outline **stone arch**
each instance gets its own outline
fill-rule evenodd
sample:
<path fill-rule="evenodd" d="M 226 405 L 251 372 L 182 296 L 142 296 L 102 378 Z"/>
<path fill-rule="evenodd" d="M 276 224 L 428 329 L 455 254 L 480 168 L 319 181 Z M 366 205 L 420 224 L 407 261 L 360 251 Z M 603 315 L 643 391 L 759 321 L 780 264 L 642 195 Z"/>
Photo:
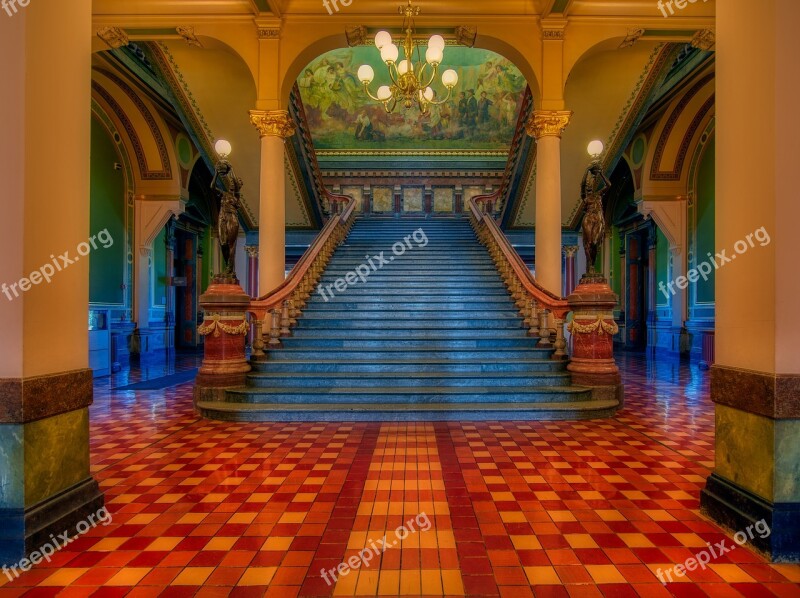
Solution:
<path fill-rule="evenodd" d="M 308 41 L 303 47 L 291 48 L 293 52 L 281 74 L 280 95 L 280 101 L 282 106 L 288 105 L 288 99 L 295 83 L 304 68 L 316 58 L 330 51 L 348 47 L 346 36 L 342 30 Z M 527 47 L 531 47 L 531 52 L 534 52 L 530 36 L 524 44 L 513 44 L 495 35 L 483 34 L 477 36 L 475 48 L 490 50 L 502 56 L 512 62 L 520 71 L 525 78 L 532 91 L 535 103 L 539 101 L 541 94 L 539 80 L 532 63 L 522 50 Z M 285 39 L 288 33 L 284 31 L 283 36 Z M 422 22 L 417 26 L 426 27 Z"/>
<path fill-rule="evenodd" d="M 642 192 L 645 197 L 687 196 L 690 185 L 690 174 L 698 146 L 710 121 L 714 118 L 715 108 L 715 75 L 712 67 L 700 75 L 672 100 L 654 127 L 642 173 Z"/>
<path fill-rule="evenodd" d="M 92 74 L 92 98 L 114 124 L 118 130 L 128 155 L 133 157 L 135 165 L 132 169 L 135 189 L 137 193 L 151 195 L 169 195 L 180 196 L 180 179 L 178 163 L 171 132 L 153 104 L 113 72 L 100 68 L 94 68 Z"/>

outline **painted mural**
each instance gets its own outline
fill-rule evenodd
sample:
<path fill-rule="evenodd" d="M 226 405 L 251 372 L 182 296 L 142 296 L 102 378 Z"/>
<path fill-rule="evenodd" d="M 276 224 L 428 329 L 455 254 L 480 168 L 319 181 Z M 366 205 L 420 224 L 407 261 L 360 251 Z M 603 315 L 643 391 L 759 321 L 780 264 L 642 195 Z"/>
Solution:
<path fill-rule="evenodd" d="M 509 148 L 527 83 L 518 69 L 504 57 L 490 51 L 460 47 L 447 47 L 441 72 L 451 67 L 458 72 L 459 81 L 447 103 L 431 107 L 430 114 L 422 116 L 416 106 L 408 110 L 399 104 L 393 114 L 387 114 L 383 106 L 367 97 L 356 75 L 360 64 L 371 64 L 377 75 L 370 88 L 375 95 L 378 86 L 391 84 L 387 70 L 373 45 L 332 51 L 319 57 L 306 68 L 298 79 L 298 85 L 316 148 L 322 150 L 364 150 L 419 149 L 467 150 L 505 150 Z M 432 84 L 438 99 L 444 97 L 446 91 L 440 82 Z M 425 56 L 425 48 L 420 48 L 421 56 Z"/>

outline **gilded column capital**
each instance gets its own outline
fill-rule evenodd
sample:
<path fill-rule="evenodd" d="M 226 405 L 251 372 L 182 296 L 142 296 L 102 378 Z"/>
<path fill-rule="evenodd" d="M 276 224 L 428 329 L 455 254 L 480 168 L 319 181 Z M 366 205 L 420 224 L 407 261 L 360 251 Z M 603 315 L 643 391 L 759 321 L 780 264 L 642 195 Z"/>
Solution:
<path fill-rule="evenodd" d="M 564 246 L 564 248 L 565 254 L 567 258 L 574 258 L 576 255 L 578 251 L 578 246 Z"/>
<path fill-rule="evenodd" d="M 259 247 L 256 245 L 252 245 L 250 246 L 246 246 L 245 249 L 247 253 L 250 258 L 257 258 L 259 255 Z"/>
<path fill-rule="evenodd" d="M 572 111 L 554 111 L 536 110 L 531 116 L 526 124 L 526 130 L 529 135 L 537 139 L 550 136 L 556 137 L 560 138 L 563 132 L 569 124 L 573 113 Z"/>
<path fill-rule="evenodd" d="M 262 138 L 270 136 L 274 137 L 287 138 L 295 134 L 296 127 L 288 112 L 284 110 L 260 111 L 262 110 L 250 110 L 250 121 L 256 128 Z"/>

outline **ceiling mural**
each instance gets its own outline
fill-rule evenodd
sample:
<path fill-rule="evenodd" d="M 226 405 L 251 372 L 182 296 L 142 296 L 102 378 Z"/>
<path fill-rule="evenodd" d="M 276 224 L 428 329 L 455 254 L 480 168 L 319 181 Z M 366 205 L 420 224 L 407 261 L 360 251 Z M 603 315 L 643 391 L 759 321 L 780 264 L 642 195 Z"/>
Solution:
<path fill-rule="evenodd" d="M 379 86 L 391 84 L 387 69 L 375 47 L 365 46 L 332 51 L 320 56 L 303 70 L 297 82 L 305 109 L 315 147 L 319 150 L 385 151 L 390 150 L 446 150 L 455 151 L 494 150 L 507 151 L 510 146 L 527 84 L 522 74 L 510 61 L 491 51 L 461 47 L 447 47 L 442 71 L 451 67 L 458 72 L 459 80 L 450 99 L 444 105 L 431 107 L 430 114 L 422 116 L 416 106 L 407 110 L 400 104 L 392 114 L 387 114 L 383 106 L 367 97 L 356 75 L 359 65 L 368 64 L 374 68 L 376 77 L 371 86 L 373 95 Z M 437 94 L 436 101 L 447 94 L 440 81 L 432 85 Z M 424 57 L 425 48 L 419 50 Z"/>

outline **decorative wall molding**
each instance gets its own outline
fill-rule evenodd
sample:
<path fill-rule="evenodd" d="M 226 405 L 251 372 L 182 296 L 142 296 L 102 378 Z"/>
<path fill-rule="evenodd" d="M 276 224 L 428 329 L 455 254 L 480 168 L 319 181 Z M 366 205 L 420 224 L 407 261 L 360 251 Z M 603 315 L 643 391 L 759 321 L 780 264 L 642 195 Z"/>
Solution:
<path fill-rule="evenodd" d="M 112 49 L 117 49 L 126 46 L 130 43 L 128 35 L 122 28 L 116 27 L 103 27 L 97 31 L 98 37 L 102 40 Z"/>
<path fill-rule="evenodd" d="M 176 26 L 176 31 L 189 45 L 194 47 L 203 48 L 203 45 L 198 38 L 195 33 L 195 28 L 192 26 Z"/>
<path fill-rule="evenodd" d="M 687 153 L 692 140 L 701 123 L 708 113 L 714 107 L 715 99 L 714 92 L 702 106 L 691 122 L 685 133 L 675 160 L 675 165 L 671 171 L 665 171 L 661 169 L 666 147 L 678 121 L 690 103 L 702 89 L 714 80 L 715 74 L 709 73 L 696 82 L 685 94 L 678 103 L 666 122 L 657 142 L 653 159 L 651 166 L 650 179 L 660 181 L 680 181 Z"/>

